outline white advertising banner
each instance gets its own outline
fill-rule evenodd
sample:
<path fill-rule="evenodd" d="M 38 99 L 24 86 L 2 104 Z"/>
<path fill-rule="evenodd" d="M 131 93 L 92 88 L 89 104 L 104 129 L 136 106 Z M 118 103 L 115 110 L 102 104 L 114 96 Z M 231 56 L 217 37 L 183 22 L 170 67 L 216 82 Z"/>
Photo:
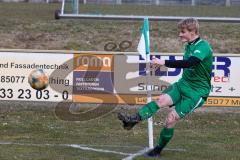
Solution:
<path fill-rule="evenodd" d="M 227 54 L 216 54 L 213 59 L 212 74 L 210 95 L 205 104 L 207 106 L 240 106 L 240 80 L 238 67 L 240 63 L 240 56 Z M 130 99 L 135 99 L 134 103 L 138 104 L 142 104 L 146 103 L 146 87 L 147 89 L 146 66 L 145 61 L 138 55 L 130 54 L 132 55 L 119 56 L 115 56 L 115 63 L 114 79 L 115 89 L 117 90 L 118 96 L 123 97 L 125 96 L 124 100 L 127 102 L 131 102 Z M 148 85 L 154 98 L 167 88 L 171 84 L 179 80 L 181 77 L 183 69 L 177 68 L 172 68 L 160 67 L 162 68 L 152 69 L 150 72 L 151 77 L 148 80 Z M 174 53 L 155 53 L 150 57 L 154 56 L 161 59 L 170 60 L 181 60 L 182 56 L 178 54 Z M 126 61 L 125 65 L 122 64 Z"/>
<path fill-rule="evenodd" d="M 216 55 L 218 56 L 214 56 L 213 61 L 212 80 L 211 78 L 212 89 L 210 95 L 211 96 L 219 96 L 236 97 L 240 97 L 240 76 L 238 76 L 240 72 L 239 73 L 240 61 L 240 57 L 223 55 Z M 151 72 L 151 78 L 155 78 L 154 77 L 158 79 L 162 82 L 166 82 L 171 84 L 177 81 L 181 77 L 183 70 L 184 69 L 176 68 L 169 68 L 167 69 L 163 67 L 164 68 L 159 68 L 154 71 Z M 127 64 L 139 64 L 137 69 L 136 72 L 131 72 L 129 73 L 126 68 L 126 80 L 128 77 L 128 79 L 136 77 L 143 76 L 146 74 L 145 67 L 145 61 L 140 58 L 139 56 L 135 55 L 130 55 L 126 57 Z M 175 53 L 161 54 L 156 53 L 154 56 L 165 60 L 181 60 L 183 56 L 176 55 Z M 140 85 L 138 91 L 140 91 L 141 89 Z M 123 75 L 119 75 L 117 76 L 121 76 Z"/>
<path fill-rule="evenodd" d="M 26 53 L 22 52 L 0 52 L 0 84 L 1 82 L 0 91 L 0 100 L 14 100 L 37 101 L 50 101 L 57 102 L 65 100 L 72 100 L 69 88 L 72 84 L 72 75 L 70 74 L 66 77 L 62 77 L 61 74 L 54 76 L 49 76 L 55 71 L 59 71 L 59 73 L 66 72 L 71 73 L 72 69 L 72 64 L 65 64 L 65 62 L 73 58 L 73 54 L 68 54 L 46 53 L 38 53 L 30 52 Z M 43 69 L 49 77 L 49 86 L 44 90 L 38 91 L 34 89 L 29 85 L 28 81 L 28 77 L 31 72 L 36 69 Z M 53 88 L 60 88 L 58 89 L 54 89 L 50 86 L 59 86 Z"/>

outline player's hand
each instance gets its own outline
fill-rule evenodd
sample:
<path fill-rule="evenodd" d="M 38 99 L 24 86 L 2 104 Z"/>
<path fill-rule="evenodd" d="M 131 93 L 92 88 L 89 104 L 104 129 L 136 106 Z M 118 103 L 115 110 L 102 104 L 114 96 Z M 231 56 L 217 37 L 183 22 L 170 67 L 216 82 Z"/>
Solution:
<path fill-rule="evenodd" d="M 165 60 L 162 60 L 155 57 L 153 57 L 151 62 L 152 64 L 161 66 L 165 65 Z"/>

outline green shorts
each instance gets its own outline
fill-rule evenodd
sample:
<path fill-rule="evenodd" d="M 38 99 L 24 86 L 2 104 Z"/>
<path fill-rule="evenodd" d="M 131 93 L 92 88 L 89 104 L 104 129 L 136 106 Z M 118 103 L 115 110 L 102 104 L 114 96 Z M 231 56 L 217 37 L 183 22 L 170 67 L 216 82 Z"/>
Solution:
<path fill-rule="evenodd" d="M 178 114 L 180 118 L 183 118 L 188 114 L 192 112 L 197 108 L 201 107 L 204 103 L 205 101 L 197 91 L 192 89 L 191 87 L 186 84 L 182 82 L 176 82 L 164 91 L 162 92 L 168 94 L 171 98 L 173 102 L 173 106 L 175 106 L 175 109 Z"/>

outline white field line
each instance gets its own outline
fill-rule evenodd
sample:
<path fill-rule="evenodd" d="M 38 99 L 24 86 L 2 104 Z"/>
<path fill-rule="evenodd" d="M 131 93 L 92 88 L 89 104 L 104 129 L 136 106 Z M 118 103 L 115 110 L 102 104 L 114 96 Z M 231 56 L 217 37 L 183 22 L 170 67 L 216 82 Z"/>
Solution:
<path fill-rule="evenodd" d="M 141 150 L 134 154 L 130 155 L 129 156 L 122 159 L 123 160 L 131 160 L 136 157 L 142 155 L 150 150 L 149 148 L 143 148 L 145 149 Z"/>
<path fill-rule="evenodd" d="M 68 147 L 75 148 L 88 151 L 92 151 L 104 153 L 109 153 L 121 155 L 126 156 L 128 156 L 125 158 L 121 160 L 131 160 L 136 157 L 142 155 L 150 150 L 148 149 L 150 148 L 144 148 L 144 149 L 139 151 L 136 153 L 127 153 L 115 151 L 102 149 L 98 149 L 90 147 L 88 146 L 103 147 L 122 147 L 131 148 L 129 147 L 136 148 L 142 148 L 139 146 L 125 146 L 107 145 L 96 145 L 74 144 L 47 144 L 49 143 L 41 144 L 37 144 L 25 143 L 21 143 L 5 141 L 0 141 L 0 145 L 13 145 L 30 146 L 36 146 L 40 147 L 47 146 L 53 147 L 55 146 Z M 185 152 L 187 150 L 179 148 L 173 149 L 167 148 L 163 150 L 165 150 L 181 152 Z"/>
<path fill-rule="evenodd" d="M 143 146 L 131 145 L 133 146 L 128 145 L 124 146 L 116 145 L 91 145 L 81 144 L 77 144 L 85 147 L 102 147 L 117 148 L 134 148 L 139 149 L 143 148 Z M 39 146 L 43 145 L 48 146 L 60 146 L 69 145 L 73 145 L 71 144 L 38 144 L 24 143 L 20 143 L 5 141 L 0 141 L 0 145 L 6 145 L 10 144 L 8 145 L 12 144 L 19 145 L 24 145 L 29 146 L 27 145 L 34 146 Z"/>
<path fill-rule="evenodd" d="M 121 145 L 90 145 L 80 144 L 81 146 L 96 147 L 102 147 L 117 148 L 133 148 L 140 149 L 144 147 L 145 146 L 140 146 L 134 145 L 130 146 L 132 145 L 119 146 Z"/>
<path fill-rule="evenodd" d="M 58 146 L 66 147 L 77 148 L 83 150 L 92 151 L 104 153 L 111 153 L 121 155 L 128 156 L 133 154 L 129 153 L 125 153 L 116 151 L 101 149 L 98 149 L 87 147 L 87 145 L 71 144 L 36 144 L 24 143 L 8 142 L 0 142 L 0 145 L 15 145 L 30 146 L 53 146 L 51 147 Z"/>
<path fill-rule="evenodd" d="M 91 148 L 84 146 L 83 146 L 76 144 L 68 144 L 63 146 L 66 146 L 74 148 L 77 148 L 83 150 L 92 151 L 106 153 L 110 153 L 122 155 L 128 156 L 129 155 L 133 155 L 130 153 L 126 153 L 114 151 L 101 149 L 97 149 Z"/>
<path fill-rule="evenodd" d="M 141 150 L 134 154 L 130 155 L 129 156 L 122 159 L 123 160 L 131 160 L 136 157 L 139 156 L 140 156 L 146 153 L 150 150 L 150 148 L 146 148 L 142 150 Z M 166 148 L 163 150 L 167 151 L 171 151 L 184 152 L 187 150 L 185 149 L 178 148 L 174 149 Z"/>

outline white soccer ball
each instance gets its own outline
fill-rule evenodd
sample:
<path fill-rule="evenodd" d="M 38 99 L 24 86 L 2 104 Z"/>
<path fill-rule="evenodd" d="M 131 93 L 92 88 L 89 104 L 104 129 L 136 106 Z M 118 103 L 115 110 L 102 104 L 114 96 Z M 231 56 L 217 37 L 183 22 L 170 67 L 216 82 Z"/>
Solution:
<path fill-rule="evenodd" d="M 48 76 L 42 69 L 36 69 L 34 70 L 30 73 L 28 77 L 28 81 L 30 85 L 33 89 L 39 90 L 43 90 L 43 89 L 47 88 L 48 84 L 49 81 Z"/>

